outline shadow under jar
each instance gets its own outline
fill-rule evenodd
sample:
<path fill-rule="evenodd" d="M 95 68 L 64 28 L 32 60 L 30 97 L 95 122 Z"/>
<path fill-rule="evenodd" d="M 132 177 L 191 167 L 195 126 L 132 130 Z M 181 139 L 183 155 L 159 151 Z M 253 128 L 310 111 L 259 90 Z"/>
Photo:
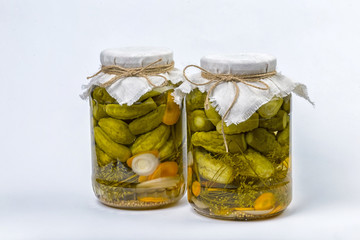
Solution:
<path fill-rule="evenodd" d="M 175 84 L 169 79 L 168 83 L 160 87 L 154 87 L 131 104 L 119 104 L 112 96 L 134 90 L 143 91 L 142 87 L 129 85 L 129 80 L 139 82 L 146 87 L 151 87 L 143 76 L 133 76 L 129 78 L 121 78 L 117 81 L 132 88 L 111 86 L 112 97 L 106 88 L 94 85 L 90 90 L 91 125 L 92 147 L 92 180 L 94 193 L 102 203 L 113 207 L 135 209 L 149 209 L 164 206 L 178 201 L 184 195 L 184 173 L 182 153 L 182 110 L 174 101 L 172 94 Z M 106 50 L 101 53 L 101 61 L 103 66 L 114 62 L 123 67 L 142 68 L 159 59 L 168 63 L 172 62 L 172 52 L 166 49 L 148 48 L 123 48 Z M 163 80 L 149 76 L 150 80 L 160 82 Z"/>
<path fill-rule="evenodd" d="M 196 87 L 186 97 L 186 104 L 188 132 L 188 200 L 197 212 L 205 216 L 222 219 L 245 220 L 261 219 L 275 216 L 283 212 L 290 203 L 292 198 L 291 181 L 291 151 L 290 138 L 291 94 L 280 97 L 274 97 L 255 111 L 248 119 L 238 124 L 227 125 L 222 123 L 222 119 L 217 110 L 210 104 L 209 109 L 204 108 L 207 92 L 203 93 Z M 209 71 L 220 72 L 225 64 L 231 73 L 232 67 L 243 68 L 247 69 L 253 62 L 253 56 L 242 55 L 230 58 L 230 63 L 226 61 L 227 56 L 221 56 L 219 66 L 210 58 L 204 57 L 201 62 L 203 68 Z M 257 69 L 259 74 L 268 71 L 268 65 L 273 66 L 274 71 L 276 65 L 275 58 L 271 58 L 273 63 L 258 58 L 252 70 Z M 228 147 L 228 152 L 226 152 L 223 133 L 224 133 Z M 220 91 L 211 95 L 213 97 L 221 97 Z M 211 61 L 211 66 L 207 68 L 207 61 Z M 249 74 L 246 70 L 243 74 Z M 240 95 L 242 90 L 240 85 Z"/>

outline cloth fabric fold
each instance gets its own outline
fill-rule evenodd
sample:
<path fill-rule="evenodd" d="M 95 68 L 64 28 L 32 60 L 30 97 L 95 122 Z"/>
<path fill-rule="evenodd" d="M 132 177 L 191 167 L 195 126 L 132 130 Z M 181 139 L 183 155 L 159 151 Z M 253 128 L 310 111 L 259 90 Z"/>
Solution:
<path fill-rule="evenodd" d="M 261 80 L 269 86 L 269 90 L 263 90 L 248 86 L 240 82 L 236 83 L 240 89 L 240 93 L 238 98 L 224 121 L 226 125 L 237 124 L 246 120 L 260 107 L 271 100 L 275 96 L 280 97 L 284 97 L 288 95 L 292 92 L 308 101 L 314 105 L 314 103 L 309 98 L 306 85 L 294 82 L 285 76 L 279 73 L 275 75 Z M 232 82 L 222 82 L 215 88 L 209 98 L 211 104 L 217 111 L 222 118 L 233 101 L 235 96 L 235 89 Z M 197 86 L 185 80 L 174 92 L 175 101 L 179 104 L 181 103 L 183 97 L 197 87 L 202 92 L 208 92 L 212 84 Z M 202 77 L 200 72 L 195 74 L 189 76 L 189 78 L 194 83 L 199 84 L 208 82 L 208 80 Z M 253 83 L 253 85 L 258 85 L 261 87 L 260 83 Z"/>
<path fill-rule="evenodd" d="M 121 105 L 124 104 L 131 105 L 137 101 L 141 96 L 150 91 L 154 89 L 155 87 L 148 83 L 146 79 L 142 77 L 126 77 L 120 79 L 111 85 L 106 88 L 107 92 Z M 91 79 L 88 84 L 83 85 L 82 88 L 85 91 L 79 96 L 85 100 L 90 96 L 93 86 L 100 86 L 114 77 L 116 75 L 101 73 Z M 177 84 L 183 81 L 182 71 L 175 68 L 165 73 L 158 74 L 165 77 L 173 84 Z M 149 80 L 155 85 L 160 86 L 165 81 L 164 78 L 156 76 L 148 76 Z M 174 87 L 169 86 L 165 86 L 164 89 L 165 91 Z"/>

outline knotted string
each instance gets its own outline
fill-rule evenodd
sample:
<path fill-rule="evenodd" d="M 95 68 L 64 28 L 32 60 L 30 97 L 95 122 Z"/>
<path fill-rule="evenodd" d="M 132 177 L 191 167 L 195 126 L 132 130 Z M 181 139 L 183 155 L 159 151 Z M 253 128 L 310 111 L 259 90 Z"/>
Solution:
<path fill-rule="evenodd" d="M 167 85 L 169 80 L 164 76 L 159 74 L 171 71 L 174 67 L 174 62 L 167 64 L 155 66 L 154 65 L 163 60 L 160 59 L 151 63 L 144 67 L 134 68 L 125 68 L 117 65 L 114 58 L 114 65 L 102 66 L 98 72 L 91 76 L 87 77 L 87 79 L 93 78 L 101 73 L 116 75 L 106 82 L 100 85 L 102 87 L 107 87 L 111 85 L 120 79 L 128 77 L 141 77 L 145 78 L 150 85 L 154 87 L 162 87 Z M 149 76 L 153 76 L 160 77 L 164 79 L 164 81 L 161 85 L 157 85 L 153 84 L 149 78 Z"/>
<path fill-rule="evenodd" d="M 209 100 L 210 96 L 216 87 L 220 84 L 224 82 L 232 82 L 235 89 L 235 96 L 231 104 L 225 113 L 221 120 L 221 130 L 225 146 L 226 153 L 229 151 L 224 130 L 224 122 L 229 113 L 236 102 L 239 96 L 240 92 L 239 86 L 236 84 L 239 82 L 251 87 L 261 90 L 269 90 L 269 85 L 262 81 L 262 79 L 270 77 L 276 75 L 276 71 L 269 72 L 265 73 L 254 74 L 242 75 L 222 74 L 218 74 L 212 73 L 208 71 L 203 68 L 196 65 L 189 65 L 184 68 L 183 73 L 185 79 L 192 84 L 197 86 L 201 86 L 205 85 L 212 84 L 207 93 L 204 105 L 205 110 L 209 110 Z M 201 76 L 209 81 L 202 83 L 195 83 L 188 79 L 186 75 L 186 70 L 191 67 L 195 67 L 202 71 Z M 260 83 L 264 87 L 257 86 L 251 83 Z"/>

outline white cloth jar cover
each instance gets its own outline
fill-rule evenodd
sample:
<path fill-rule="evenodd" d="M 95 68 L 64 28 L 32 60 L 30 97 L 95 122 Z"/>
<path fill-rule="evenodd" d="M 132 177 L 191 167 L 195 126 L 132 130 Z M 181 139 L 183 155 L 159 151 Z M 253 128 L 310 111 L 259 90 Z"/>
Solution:
<path fill-rule="evenodd" d="M 288 95 L 292 92 L 312 103 L 308 95 L 306 86 L 302 84 L 294 82 L 290 79 L 279 73 L 275 75 L 261 79 L 265 83 L 269 86 L 269 90 L 263 90 L 252 87 L 240 82 L 236 83 L 240 90 L 239 96 L 224 121 L 227 126 L 231 124 L 237 124 L 246 120 L 260 107 L 271 100 L 275 96 L 280 97 L 284 97 Z M 276 58 L 270 55 L 265 54 L 247 53 L 248 54 L 228 55 L 210 55 L 202 58 L 200 66 L 211 73 L 218 74 L 245 75 L 267 73 L 272 72 L 276 70 Z M 234 100 L 236 90 L 232 82 L 222 82 L 214 89 L 209 97 L 210 103 L 217 111 L 222 118 Z M 208 92 L 213 83 L 200 86 L 195 85 L 185 80 L 179 87 L 175 89 L 175 102 L 180 103 L 183 97 L 197 87 L 202 92 Z M 202 77 L 200 72 L 188 76 L 189 79 L 196 84 L 202 84 L 210 81 Z M 259 83 L 253 81 L 251 84 L 256 86 L 265 87 Z"/>
<path fill-rule="evenodd" d="M 160 59 L 162 60 L 153 66 L 168 64 L 173 63 L 173 52 L 167 48 L 149 47 L 123 47 L 125 48 L 107 49 L 101 52 L 100 59 L 102 66 L 118 65 L 124 68 L 135 68 L 144 67 Z M 106 88 L 107 91 L 120 105 L 124 104 L 131 105 L 138 100 L 141 96 L 155 88 L 143 77 L 130 76 L 122 78 Z M 85 90 L 81 96 L 83 99 L 87 99 L 91 93 L 92 86 L 100 86 L 114 77 L 115 75 L 103 73 L 102 72 L 91 79 L 88 84 L 82 86 L 84 90 Z M 182 73 L 179 69 L 174 68 L 169 72 L 158 74 L 165 77 L 172 83 L 176 84 L 184 80 Z M 148 76 L 149 79 L 154 85 L 159 86 L 165 81 L 162 77 L 154 76 Z M 166 86 L 161 89 L 164 91 L 173 88 L 172 86 Z"/>

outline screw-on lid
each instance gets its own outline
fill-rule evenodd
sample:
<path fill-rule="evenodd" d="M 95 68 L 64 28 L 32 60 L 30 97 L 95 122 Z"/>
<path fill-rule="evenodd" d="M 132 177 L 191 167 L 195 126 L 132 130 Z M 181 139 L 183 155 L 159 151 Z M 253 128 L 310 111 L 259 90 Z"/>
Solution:
<path fill-rule="evenodd" d="M 119 48 L 106 49 L 101 52 L 100 57 L 101 64 L 104 66 L 112 65 L 116 64 L 125 68 L 133 68 L 144 67 L 160 59 L 163 60 L 154 65 L 159 65 L 170 64 L 173 60 L 173 51 L 169 49 L 165 48 L 153 47 L 125 47 Z"/>
<path fill-rule="evenodd" d="M 249 53 L 242 53 L 244 54 L 228 55 L 209 55 L 202 57 L 200 62 L 202 67 L 208 71 L 212 73 L 221 74 L 225 74 L 242 75 L 263 73 L 275 71 L 276 69 L 276 57 L 267 54 Z"/>

